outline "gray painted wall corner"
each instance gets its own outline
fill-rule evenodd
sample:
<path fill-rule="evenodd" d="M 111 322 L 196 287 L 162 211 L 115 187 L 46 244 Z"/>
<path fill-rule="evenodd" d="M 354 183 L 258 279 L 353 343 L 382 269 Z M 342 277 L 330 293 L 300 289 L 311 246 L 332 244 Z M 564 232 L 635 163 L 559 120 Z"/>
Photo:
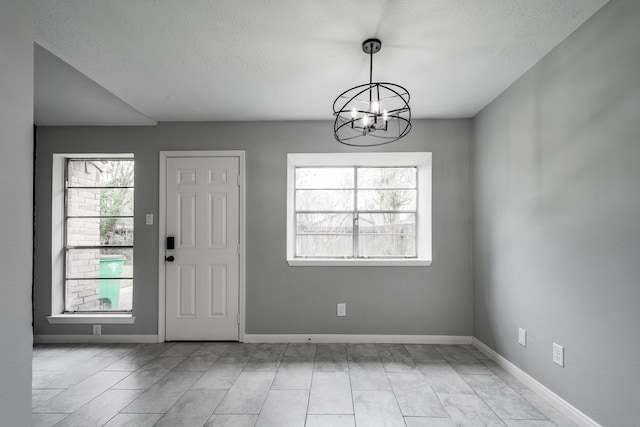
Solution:
<path fill-rule="evenodd" d="M 640 416 L 637 400 L 640 393 L 640 339 L 635 326 L 640 323 L 640 263 L 640 191 L 640 143 L 640 26 L 640 3 L 632 0 L 612 0 L 475 118 L 474 189 L 474 332 L 475 336 L 602 425 L 635 426 Z M 551 363 L 553 341 L 566 347 L 565 369 Z M 519 326 L 528 331 L 529 345 L 525 348 L 517 344 Z"/>
<path fill-rule="evenodd" d="M 0 288 L 0 340 L 0 410 L 3 425 L 22 426 L 31 425 L 31 358 L 32 354 L 31 305 L 32 249 L 33 136 L 33 2 L 11 0 L 0 2 L 0 59 L 0 93 L 2 97 L 0 104 L 0 194 L 2 198 L 0 205 L 0 227 L 4 241 L 0 248 L 0 265 L 2 273 Z"/>

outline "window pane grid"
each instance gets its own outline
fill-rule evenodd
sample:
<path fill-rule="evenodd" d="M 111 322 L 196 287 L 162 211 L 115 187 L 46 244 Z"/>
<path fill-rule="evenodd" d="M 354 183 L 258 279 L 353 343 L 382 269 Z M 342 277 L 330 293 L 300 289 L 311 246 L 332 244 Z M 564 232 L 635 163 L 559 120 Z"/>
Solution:
<path fill-rule="evenodd" d="M 401 187 L 366 187 L 360 186 L 356 188 L 361 191 L 366 190 L 370 190 L 377 191 L 381 190 L 390 191 L 404 191 L 415 190 L 415 188 Z"/>
<path fill-rule="evenodd" d="M 350 167 L 296 167 L 294 198 L 295 213 L 294 218 L 294 225 L 296 232 L 296 257 L 303 258 L 417 258 L 417 212 L 418 196 L 416 167 Z M 331 240 L 341 237 L 351 237 L 351 250 L 349 254 L 339 253 L 326 254 L 336 242 Z M 342 175 L 342 185 L 337 185 L 335 179 L 332 185 L 326 186 L 317 180 L 327 177 L 327 172 L 339 170 Z M 345 224 L 332 224 L 331 215 L 341 215 L 350 221 L 351 232 L 340 232 L 335 228 Z M 335 209 L 314 209 L 322 206 L 325 202 L 312 199 L 320 195 L 333 199 L 327 203 Z M 298 187 L 300 173 L 308 184 L 304 188 Z M 347 170 L 351 171 L 354 183 L 349 186 Z M 312 224 L 304 215 L 321 218 Z M 348 205 L 343 210 L 334 208 L 342 202 Z M 359 186 L 359 177 L 363 171 L 363 182 L 368 185 Z M 300 239 L 316 237 L 316 241 L 311 242 Z M 394 209 L 383 209 L 391 205 Z M 376 247 L 380 243 L 384 247 Z M 373 220 L 376 215 L 378 221 Z M 300 197 L 305 199 L 302 203 Z"/>
<path fill-rule="evenodd" d="M 94 190 L 99 189 L 97 190 L 108 189 L 134 189 L 134 187 L 132 186 L 76 186 L 68 184 L 67 183 L 66 188 L 67 189 L 79 189 Z"/>
<path fill-rule="evenodd" d="M 67 281 L 72 282 L 70 281 L 87 280 L 102 280 L 105 278 L 98 275 L 98 276 L 75 277 L 70 277 L 66 279 Z M 129 275 L 124 275 L 120 276 L 115 276 L 109 279 L 113 279 L 132 280 L 134 276 Z"/>
<path fill-rule="evenodd" d="M 321 233 L 317 232 L 315 233 L 303 232 L 299 232 L 298 235 L 301 236 L 349 236 L 353 234 L 348 232 L 342 233 Z"/>
<path fill-rule="evenodd" d="M 399 233 L 387 232 L 361 232 L 360 235 L 363 236 L 371 237 L 382 236 L 396 236 L 411 237 L 415 237 L 417 233 L 403 233 L 397 232 Z"/>
<path fill-rule="evenodd" d="M 82 219 L 97 218 L 101 218 L 105 219 L 110 218 L 127 218 L 132 219 L 135 217 L 131 215 L 122 215 L 118 216 L 114 215 L 110 216 L 100 216 L 80 215 L 67 215 L 66 218 L 69 219 L 78 218 Z"/>
<path fill-rule="evenodd" d="M 65 296 L 65 312 L 128 312 L 132 310 L 134 218 L 133 214 L 134 194 L 134 159 L 100 159 L 67 159 L 65 174 L 65 220 L 64 245 L 65 265 L 64 274 Z"/>
<path fill-rule="evenodd" d="M 84 246 L 80 245 L 76 246 L 68 245 L 64 248 L 68 250 L 79 249 L 133 249 L 134 245 L 90 245 Z"/>
<path fill-rule="evenodd" d="M 118 247 L 133 246 L 134 242 L 133 229 L 133 217 L 120 217 L 102 216 L 100 217 L 68 217 L 66 223 L 66 247 Z"/>

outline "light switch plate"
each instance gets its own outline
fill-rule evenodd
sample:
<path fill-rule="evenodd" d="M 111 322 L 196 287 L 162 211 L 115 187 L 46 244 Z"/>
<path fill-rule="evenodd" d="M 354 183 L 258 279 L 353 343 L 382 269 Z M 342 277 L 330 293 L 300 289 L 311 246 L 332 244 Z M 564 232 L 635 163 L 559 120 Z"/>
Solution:
<path fill-rule="evenodd" d="M 519 344 L 525 347 L 526 347 L 526 330 L 519 328 L 519 332 L 518 339 Z"/>
<path fill-rule="evenodd" d="M 146 214 L 146 219 L 145 217 L 146 225 L 153 225 L 153 214 Z"/>
<path fill-rule="evenodd" d="M 337 306 L 337 316 L 342 317 L 346 316 L 346 304 L 344 303 L 338 303 Z"/>

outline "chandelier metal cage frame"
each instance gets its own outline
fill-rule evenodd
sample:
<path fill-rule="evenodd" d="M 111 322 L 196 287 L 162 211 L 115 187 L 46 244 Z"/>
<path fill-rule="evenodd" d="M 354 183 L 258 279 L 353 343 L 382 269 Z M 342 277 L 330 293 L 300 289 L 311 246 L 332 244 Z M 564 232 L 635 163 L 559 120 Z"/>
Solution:
<path fill-rule="evenodd" d="M 379 39 L 372 38 L 364 41 L 362 47 L 363 52 L 369 55 L 370 59 L 369 82 L 350 88 L 339 95 L 332 104 L 335 118 L 334 125 L 334 137 L 340 143 L 351 146 L 365 147 L 383 145 L 393 142 L 407 135 L 411 128 L 411 110 L 409 104 L 410 96 L 408 90 L 397 84 L 385 82 L 373 82 L 373 55 L 380 51 L 382 43 Z"/>

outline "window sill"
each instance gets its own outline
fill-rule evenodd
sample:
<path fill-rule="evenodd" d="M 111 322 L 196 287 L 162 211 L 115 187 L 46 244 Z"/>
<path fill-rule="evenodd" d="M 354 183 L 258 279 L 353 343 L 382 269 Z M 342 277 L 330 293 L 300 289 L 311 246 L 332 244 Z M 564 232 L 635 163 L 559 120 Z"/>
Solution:
<path fill-rule="evenodd" d="M 432 264 L 432 260 L 426 259 L 417 259 L 413 258 L 409 259 L 325 259 L 303 258 L 294 258 L 292 259 L 287 259 L 289 266 L 400 266 L 404 267 L 415 266 L 429 266 Z"/>
<path fill-rule="evenodd" d="M 119 313 L 117 314 L 62 314 L 47 316 L 46 319 L 51 324 L 133 324 L 136 318 L 131 314 L 125 314 Z"/>

